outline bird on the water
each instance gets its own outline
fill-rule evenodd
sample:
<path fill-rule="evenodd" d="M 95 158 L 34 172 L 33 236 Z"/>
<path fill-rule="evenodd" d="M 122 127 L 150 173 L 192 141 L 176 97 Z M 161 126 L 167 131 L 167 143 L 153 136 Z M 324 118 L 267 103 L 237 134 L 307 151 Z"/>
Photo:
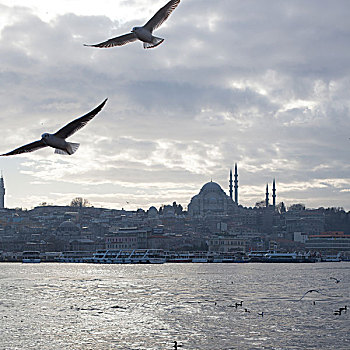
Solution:
<path fill-rule="evenodd" d="M 157 12 L 146 24 L 140 27 L 133 27 L 130 33 L 115 37 L 103 42 L 96 44 L 88 45 L 84 43 L 84 46 L 96 47 L 101 48 L 108 48 L 116 46 L 121 46 L 134 41 L 139 40 L 143 42 L 144 49 L 153 48 L 161 44 L 165 40 L 162 38 L 153 36 L 153 31 L 157 29 L 169 16 L 172 12 L 178 5 L 180 2 L 180 0 L 171 0 Z"/>
<path fill-rule="evenodd" d="M 176 350 L 180 347 L 182 347 L 182 345 L 178 344 L 178 342 L 177 341 L 173 341 L 174 343 L 174 349 Z"/>
<path fill-rule="evenodd" d="M 72 135 L 77 131 L 83 127 L 101 111 L 107 100 L 106 98 L 101 104 L 91 111 L 85 115 L 74 120 L 63 127 L 54 134 L 46 133 L 42 134 L 41 140 L 38 140 L 15 149 L 0 156 L 7 156 L 14 155 L 31 152 L 48 146 L 54 148 L 56 154 L 71 155 L 76 152 L 80 144 L 76 143 L 67 142 L 65 139 Z"/>

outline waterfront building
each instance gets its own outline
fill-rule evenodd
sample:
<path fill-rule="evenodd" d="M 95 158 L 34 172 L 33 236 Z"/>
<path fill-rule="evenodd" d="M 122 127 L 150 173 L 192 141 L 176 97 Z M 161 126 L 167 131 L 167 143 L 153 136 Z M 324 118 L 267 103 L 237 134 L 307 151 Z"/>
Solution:
<path fill-rule="evenodd" d="M 330 254 L 344 253 L 348 255 L 350 254 L 350 234 L 346 234 L 342 231 L 328 231 L 326 232 L 322 232 L 316 235 L 309 235 L 307 240 L 305 244 L 307 250 L 311 251 L 315 251 L 323 253 Z"/>
<path fill-rule="evenodd" d="M 284 225 L 286 229 L 286 237 L 293 240 L 294 236 L 294 232 L 299 232 L 310 235 L 311 234 L 319 234 L 324 231 L 325 227 L 325 213 L 321 210 L 307 210 L 303 209 L 301 210 L 289 210 L 283 214 L 284 221 Z"/>
<path fill-rule="evenodd" d="M 147 249 L 147 243 L 148 231 L 143 229 L 139 229 L 136 227 L 126 227 L 124 228 L 120 228 L 115 232 L 110 232 L 106 237 L 106 249 Z"/>
<path fill-rule="evenodd" d="M 308 239 L 308 235 L 306 233 L 298 232 L 294 232 L 294 236 L 293 238 L 294 242 L 297 242 L 305 244 Z"/>
<path fill-rule="evenodd" d="M 225 252 L 223 253 L 232 252 L 237 252 L 244 253 L 246 252 L 246 248 L 247 242 L 245 239 L 237 237 L 238 236 L 224 235 L 214 235 L 207 240 L 208 250 L 208 251 L 213 252 Z"/>

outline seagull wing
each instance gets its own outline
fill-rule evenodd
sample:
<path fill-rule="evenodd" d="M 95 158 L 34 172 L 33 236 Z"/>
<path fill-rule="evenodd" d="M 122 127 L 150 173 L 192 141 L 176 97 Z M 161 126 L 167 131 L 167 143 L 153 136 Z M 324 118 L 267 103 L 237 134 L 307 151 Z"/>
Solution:
<path fill-rule="evenodd" d="M 106 98 L 99 106 L 85 115 L 74 120 L 59 130 L 54 134 L 57 137 L 65 139 L 66 138 L 72 135 L 84 126 L 99 113 L 105 104 L 107 100 Z"/>
<path fill-rule="evenodd" d="M 101 43 L 90 45 L 84 44 L 84 46 L 96 47 L 101 48 L 107 48 L 117 46 L 121 46 L 126 44 L 132 42 L 136 41 L 137 39 L 136 35 L 133 33 L 130 33 L 123 35 L 113 38 Z"/>
<path fill-rule="evenodd" d="M 144 28 L 145 28 L 151 32 L 159 27 L 169 16 L 172 12 L 178 5 L 180 2 L 180 0 L 171 0 L 154 15 L 144 26 Z"/>
<path fill-rule="evenodd" d="M 315 290 L 308 290 L 308 291 L 303 294 L 303 296 L 298 300 L 300 301 L 301 300 L 309 293 L 315 292 L 320 293 L 319 291 Z"/>
<path fill-rule="evenodd" d="M 5 156 L 16 155 L 18 154 L 31 152 L 45 147 L 47 146 L 42 140 L 38 140 L 26 145 L 19 147 L 14 150 L 4 154 L 1 154 L 1 156 Z"/>

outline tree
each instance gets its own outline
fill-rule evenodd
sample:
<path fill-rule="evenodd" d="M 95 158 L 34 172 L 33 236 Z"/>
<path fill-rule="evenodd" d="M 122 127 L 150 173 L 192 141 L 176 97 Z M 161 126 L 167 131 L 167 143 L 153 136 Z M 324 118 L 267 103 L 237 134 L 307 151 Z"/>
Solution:
<path fill-rule="evenodd" d="M 183 208 L 181 204 L 178 204 L 177 209 L 177 210 L 176 214 L 179 215 L 183 214 Z"/>
<path fill-rule="evenodd" d="M 91 205 L 91 203 L 86 199 L 81 198 L 83 197 L 77 197 L 73 199 L 70 204 L 71 207 L 90 207 Z"/>
<path fill-rule="evenodd" d="M 263 199 L 262 201 L 256 202 L 255 207 L 256 208 L 264 208 L 266 207 L 266 203 Z"/>
<path fill-rule="evenodd" d="M 172 206 L 173 206 L 175 214 L 177 215 L 181 215 L 183 212 L 183 208 L 181 204 L 177 204 L 176 201 L 174 201 Z"/>

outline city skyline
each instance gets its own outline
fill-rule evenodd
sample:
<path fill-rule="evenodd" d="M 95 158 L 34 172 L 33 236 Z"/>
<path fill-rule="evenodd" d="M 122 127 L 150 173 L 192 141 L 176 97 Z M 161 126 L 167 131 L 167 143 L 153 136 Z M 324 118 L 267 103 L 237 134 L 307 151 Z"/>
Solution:
<path fill-rule="evenodd" d="M 244 3 L 237 1 L 208 1 L 184 0 L 157 33 L 166 40 L 155 51 L 143 49 L 137 44 L 111 50 L 90 50 L 82 45 L 129 31 L 134 24 L 142 25 L 165 1 L 112 2 L 106 1 L 95 2 L 65 1 L 49 4 L 39 1 L 2 0 L 0 33 L 2 132 L 0 151 L 4 152 L 41 134 L 84 114 L 87 106 L 95 106 L 106 97 L 110 99 L 105 111 L 94 120 L 94 128 L 84 128 L 76 138 L 83 145 L 71 159 L 54 155 L 48 150 L 1 160 L 6 190 L 5 206 L 31 208 L 43 202 L 66 206 L 77 196 L 88 199 L 94 206 L 132 210 L 176 202 L 185 206 L 204 184 L 212 179 L 229 194 L 229 170 L 237 162 L 239 175 L 239 204 L 251 206 L 265 198 L 266 182 L 272 189 L 272 180 L 276 178 L 277 202 L 302 203 L 311 208 L 338 206 L 350 211 L 349 119 L 349 49 L 347 44 L 350 28 L 347 18 L 348 2 L 314 1 L 292 1 L 285 5 L 258 0 Z M 91 139 L 91 145 L 82 143 L 85 138 Z"/>

